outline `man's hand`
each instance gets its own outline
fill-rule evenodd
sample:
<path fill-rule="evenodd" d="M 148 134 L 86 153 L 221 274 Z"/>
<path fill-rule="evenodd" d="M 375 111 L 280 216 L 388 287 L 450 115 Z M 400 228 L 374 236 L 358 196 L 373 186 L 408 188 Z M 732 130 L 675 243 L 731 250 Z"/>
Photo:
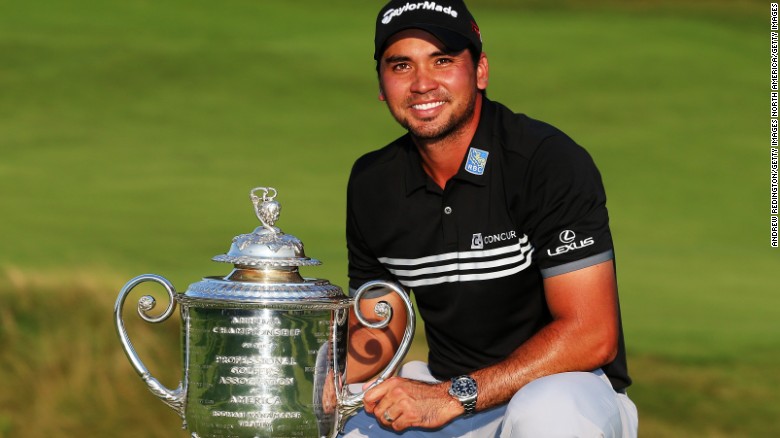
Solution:
<path fill-rule="evenodd" d="M 432 384 L 398 377 L 392 377 L 366 392 L 364 399 L 364 405 L 366 412 L 374 415 L 380 424 L 396 431 L 400 431 L 410 427 L 418 427 L 431 429 L 441 427 L 465 412 L 462 405 L 448 393 L 449 382 Z"/>

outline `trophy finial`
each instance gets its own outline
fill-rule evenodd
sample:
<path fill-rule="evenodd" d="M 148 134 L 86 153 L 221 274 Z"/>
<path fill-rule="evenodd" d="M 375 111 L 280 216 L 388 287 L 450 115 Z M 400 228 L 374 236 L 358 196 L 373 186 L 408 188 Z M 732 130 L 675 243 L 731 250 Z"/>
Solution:
<path fill-rule="evenodd" d="M 257 217 L 266 229 L 274 233 L 279 233 L 280 229 L 274 226 L 279 217 L 281 209 L 281 205 L 273 199 L 277 196 L 277 189 L 270 187 L 258 187 L 250 190 L 250 198 L 254 206 Z M 254 193 L 259 191 L 263 191 L 262 198 Z"/>
<path fill-rule="evenodd" d="M 306 257 L 303 248 L 303 243 L 293 235 L 286 234 L 274 225 L 280 216 L 281 204 L 274 199 L 277 195 L 277 189 L 270 187 L 256 187 L 250 191 L 250 197 L 257 217 L 261 223 L 250 233 L 242 234 L 234 237 L 229 250 L 226 254 L 216 256 L 211 260 L 241 265 L 243 269 L 260 267 L 264 269 L 272 267 L 282 267 L 286 268 L 319 265 L 320 261 Z"/>

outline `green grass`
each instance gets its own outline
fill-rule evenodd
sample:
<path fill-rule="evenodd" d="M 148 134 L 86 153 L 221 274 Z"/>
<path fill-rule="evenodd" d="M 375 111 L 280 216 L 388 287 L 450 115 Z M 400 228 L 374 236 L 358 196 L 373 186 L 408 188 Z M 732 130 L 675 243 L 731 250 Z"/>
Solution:
<path fill-rule="evenodd" d="M 304 272 L 346 287 L 346 253 L 343 232 L 345 183 L 354 158 L 389 141 L 401 133 L 379 100 L 371 56 L 375 3 L 348 1 L 115 2 L 117 1 L 34 2 L 5 2 L 0 8 L 0 264 L 10 271 L 1 281 L 0 368 L 11 387 L 0 392 L 0 436 L 168 436 L 178 429 L 175 415 L 149 395 L 124 358 L 110 324 L 111 305 L 124 280 L 149 271 L 167 276 L 182 290 L 202 276 L 226 273 L 230 267 L 209 260 L 227 250 L 231 238 L 257 226 L 248 198 L 248 189 L 260 185 L 276 186 L 283 209 L 279 226 L 305 241 L 307 254 L 325 263 Z M 490 96 L 514 109 L 557 125 L 590 150 L 601 170 L 608 190 L 630 367 L 635 384 L 629 392 L 640 408 L 641 436 L 775 436 L 780 405 L 770 389 L 778 387 L 780 296 L 777 292 L 778 250 L 769 249 L 768 178 L 768 5 L 762 2 L 579 1 L 518 3 L 504 0 L 475 0 L 472 9 L 480 22 L 491 67 Z M 165 351 L 177 345 L 175 329 L 137 328 L 138 347 L 173 381 L 179 355 Z M 425 356 L 419 345 L 414 357 Z"/>
<path fill-rule="evenodd" d="M 0 314 L 0 362 L 3 366 L 3 389 L 0 393 L 0 437 L 30 437 L 31 438 L 91 436 L 120 437 L 172 437 L 180 428 L 179 417 L 155 398 L 133 370 L 118 343 L 110 314 L 115 298 L 111 292 L 119 280 L 89 272 L 60 271 L 55 275 L 9 269 L 3 273 L 4 287 L 0 293 L 3 304 Z M 181 377 L 178 347 L 179 330 L 176 321 L 169 321 L 158 327 L 139 323 L 140 319 L 133 312 L 134 302 L 127 305 L 126 320 L 132 341 L 153 374 L 168 386 L 175 387 Z"/>

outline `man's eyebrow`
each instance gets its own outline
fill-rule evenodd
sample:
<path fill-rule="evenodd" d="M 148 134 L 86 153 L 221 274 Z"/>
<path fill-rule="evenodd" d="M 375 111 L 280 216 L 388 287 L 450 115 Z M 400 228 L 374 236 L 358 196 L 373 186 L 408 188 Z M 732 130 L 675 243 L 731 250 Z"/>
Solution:
<path fill-rule="evenodd" d="M 383 60 L 387 63 L 391 63 L 404 62 L 411 60 L 408 56 L 397 55 L 392 55 L 387 57 Z"/>
<path fill-rule="evenodd" d="M 407 62 L 411 60 L 411 58 L 407 56 L 399 55 L 390 55 L 383 60 L 387 63 Z M 456 56 L 461 52 L 457 52 L 445 51 L 438 50 L 430 53 L 428 56 L 430 58 L 434 58 L 443 56 L 447 56 L 452 57 Z"/>

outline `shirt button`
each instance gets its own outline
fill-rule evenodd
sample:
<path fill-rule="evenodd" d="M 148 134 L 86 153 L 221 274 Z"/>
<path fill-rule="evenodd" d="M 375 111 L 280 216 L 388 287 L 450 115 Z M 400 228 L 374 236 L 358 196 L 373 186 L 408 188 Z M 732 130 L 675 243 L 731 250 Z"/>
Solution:
<path fill-rule="evenodd" d="M 450 206 L 446 206 L 444 209 L 444 213 L 448 215 L 452 213 L 452 208 Z"/>

